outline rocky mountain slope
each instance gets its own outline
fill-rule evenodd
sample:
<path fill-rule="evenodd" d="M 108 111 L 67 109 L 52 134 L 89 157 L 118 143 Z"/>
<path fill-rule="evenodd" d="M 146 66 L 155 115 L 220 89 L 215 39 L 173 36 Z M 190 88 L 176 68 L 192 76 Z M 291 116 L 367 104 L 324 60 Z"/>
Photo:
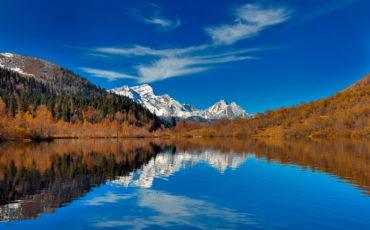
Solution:
<path fill-rule="evenodd" d="M 24 77 L 31 78 L 47 86 L 51 90 L 57 94 L 76 94 L 92 96 L 97 93 L 101 93 L 102 92 L 99 88 L 88 81 L 88 80 L 78 76 L 70 71 L 59 66 L 55 64 L 35 57 L 16 54 L 14 53 L 0 53 L 0 68 L 6 69 L 19 74 Z"/>
<path fill-rule="evenodd" d="M 123 95 L 128 97 L 132 99 L 136 102 L 141 104 L 153 113 L 160 117 L 169 118 L 173 117 L 180 118 L 204 121 L 207 120 L 231 119 L 240 118 L 245 118 L 249 116 L 245 110 L 244 110 L 234 102 L 228 104 L 223 100 L 221 100 L 212 106 L 204 110 L 200 110 L 193 107 L 187 104 L 182 104 L 171 97 L 167 94 L 159 96 L 155 95 L 152 87 L 146 84 L 132 87 L 125 86 L 113 89 L 110 91 L 119 95 Z"/>

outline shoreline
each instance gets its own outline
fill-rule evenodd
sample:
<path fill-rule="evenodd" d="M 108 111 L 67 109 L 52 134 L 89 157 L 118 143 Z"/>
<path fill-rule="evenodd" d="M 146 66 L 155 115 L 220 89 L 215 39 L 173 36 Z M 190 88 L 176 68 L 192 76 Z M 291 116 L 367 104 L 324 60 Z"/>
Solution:
<path fill-rule="evenodd" d="M 286 141 L 305 140 L 317 141 L 326 140 L 351 140 L 370 141 L 370 138 L 366 137 L 351 137 L 345 136 L 323 137 L 292 137 L 270 136 L 221 136 L 209 136 L 191 135 L 185 134 L 183 135 L 161 135 L 139 136 L 125 136 L 118 137 L 110 136 L 89 136 L 77 137 L 79 136 L 64 137 L 60 136 L 43 138 L 20 138 L 0 139 L 0 144 L 13 142 L 18 143 L 33 143 L 52 142 L 56 140 L 89 140 L 114 139 L 121 140 L 134 139 L 162 139 L 166 140 L 173 139 L 222 139 L 243 139 L 266 140 L 282 140 Z"/>

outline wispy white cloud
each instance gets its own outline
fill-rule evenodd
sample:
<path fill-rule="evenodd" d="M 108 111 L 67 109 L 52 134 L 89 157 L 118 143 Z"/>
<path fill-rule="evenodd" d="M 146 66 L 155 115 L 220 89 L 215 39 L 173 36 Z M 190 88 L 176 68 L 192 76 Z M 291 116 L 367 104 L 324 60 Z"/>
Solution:
<path fill-rule="evenodd" d="M 105 77 L 104 73 L 107 73 L 107 79 L 112 80 L 123 78 L 134 79 L 138 82 L 143 83 L 147 83 L 164 80 L 165 79 L 193 74 L 203 72 L 213 68 L 217 64 L 241 61 L 249 59 L 256 59 L 256 57 L 246 55 L 246 53 L 260 50 L 256 48 L 251 49 L 229 50 L 220 50 L 216 49 L 210 45 L 201 45 L 189 47 L 168 49 L 153 49 L 148 47 L 138 46 L 133 46 L 124 48 L 104 47 L 96 48 L 93 51 L 99 54 L 108 55 L 118 55 L 128 57 L 137 56 L 152 57 L 151 61 L 140 63 L 132 67 L 136 73 L 135 76 L 115 72 L 107 70 L 100 70 L 88 68 L 79 68 L 89 74 L 96 76 Z"/>
<path fill-rule="evenodd" d="M 84 67 L 80 67 L 79 69 L 95 77 L 109 79 L 107 80 L 111 81 L 119 79 L 136 79 L 136 77 L 123 73 L 107 70 L 99 69 Z"/>
<path fill-rule="evenodd" d="M 167 30 L 171 30 L 175 29 L 181 25 L 181 21 L 179 19 L 171 20 L 159 17 L 159 16 L 155 17 L 147 18 L 142 18 L 144 22 L 162 27 L 162 28 Z"/>
<path fill-rule="evenodd" d="M 254 57 L 246 56 L 227 56 L 223 57 L 201 56 L 196 56 L 194 57 L 187 57 L 181 58 L 177 57 L 167 58 L 163 58 L 149 65 L 138 66 L 138 70 L 139 76 L 137 80 L 141 83 L 148 83 L 163 80 L 169 78 L 183 76 L 203 72 L 213 68 L 213 64 L 220 64 L 224 63 L 240 61 L 248 59 L 254 59 Z"/>
<path fill-rule="evenodd" d="M 289 18 L 290 14 L 290 10 L 283 7 L 264 7 L 260 5 L 252 4 L 246 4 L 233 11 L 234 23 L 230 24 L 224 24 L 216 26 L 206 27 L 206 32 L 212 39 L 215 44 L 229 45 L 234 43 L 240 40 L 246 39 L 256 35 L 261 31 L 270 26 L 275 25 L 281 23 L 285 21 Z"/>
<path fill-rule="evenodd" d="M 178 58 L 163 58 L 148 65 L 139 65 L 137 68 L 139 75 L 138 82 L 143 83 L 148 83 L 162 80 L 173 77 L 177 77 L 202 72 L 208 69 L 206 66 L 195 66 L 193 58 L 189 57 L 185 58 Z"/>
<path fill-rule="evenodd" d="M 125 47 L 121 48 L 117 47 L 100 47 L 92 50 L 92 52 L 94 52 L 98 54 L 110 54 L 126 56 L 170 56 L 181 55 L 193 52 L 204 50 L 210 47 L 209 45 L 205 45 L 193 46 L 182 48 L 160 49 L 153 49 L 149 47 L 146 47 L 138 45 L 134 45 L 134 46 Z"/>
<path fill-rule="evenodd" d="M 224 63 L 240 61 L 248 59 L 254 59 L 253 57 L 247 56 L 236 56 L 232 55 L 224 56 L 218 56 L 209 55 L 205 56 L 196 56 L 180 58 L 179 57 L 175 58 L 163 58 L 155 62 L 150 65 L 143 66 L 139 66 L 138 70 L 140 74 L 139 82 L 151 82 L 165 79 L 177 76 L 182 76 L 206 71 L 211 68 L 212 68 L 212 64 L 220 64 Z"/>
<path fill-rule="evenodd" d="M 177 48 L 155 49 L 148 47 L 137 45 L 122 47 L 100 47 L 88 50 L 91 53 L 104 56 L 108 55 L 123 56 L 132 63 L 132 60 L 137 63 L 131 65 L 130 74 L 121 73 L 113 71 L 88 68 L 80 68 L 85 72 L 97 77 L 105 77 L 109 80 L 114 80 L 122 78 L 132 79 L 141 83 L 149 83 L 166 79 L 204 72 L 214 68 L 217 65 L 221 65 L 227 63 L 249 60 L 258 58 L 246 54 L 248 53 L 261 50 L 261 48 L 238 49 L 238 50 L 227 49 L 227 45 L 233 44 L 238 41 L 255 35 L 267 27 L 286 21 L 290 15 L 290 11 L 282 7 L 263 7 L 259 5 L 251 4 L 246 4 L 233 11 L 233 15 L 235 19 L 235 24 L 226 24 L 207 28 L 206 31 L 213 38 L 213 43 Z M 165 27 L 169 26 L 169 22 L 158 18 L 159 13 L 161 8 L 156 5 L 152 5 L 157 13 L 152 17 L 143 17 L 136 12 L 135 15 L 140 17 L 141 20 Z"/>
<path fill-rule="evenodd" d="M 180 26 L 181 25 L 181 21 L 177 18 L 175 19 L 171 19 L 167 18 L 162 15 L 162 9 L 159 5 L 155 4 L 147 4 L 144 8 L 146 9 L 133 9 L 130 11 L 133 16 L 137 19 L 147 24 L 149 24 L 157 26 L 161 29 L 165 31 L 173 30 Z"/>

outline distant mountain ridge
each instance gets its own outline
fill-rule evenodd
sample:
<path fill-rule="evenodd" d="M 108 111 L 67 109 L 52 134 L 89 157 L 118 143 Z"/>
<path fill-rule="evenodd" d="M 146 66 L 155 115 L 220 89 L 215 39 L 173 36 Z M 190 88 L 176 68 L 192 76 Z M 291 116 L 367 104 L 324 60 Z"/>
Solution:
<path fill-rule="evenodd" d="M 119 95 L 123 95 L 128 97 L 132 99 L 136 102 L 141 104 L 145 107 L 150 111 L 160 117 L 165 118 L 171 118 L 171 117 L 201 121 L 207 121 L 225 119 L 245 118 L 249 117 L 248 113 L 234 102 L 228 104 L 223 100 L 221 100 L 205 110 L 201 110 L 197 109 L 190 105 L 181 103 L 166 94 L 158 96 L 154 94 L 153 88 L 150 85 L 144 84 L 143 85 L 135 86 L 134 87 L 124 86 L 112 89 L 110 91 Z"/>

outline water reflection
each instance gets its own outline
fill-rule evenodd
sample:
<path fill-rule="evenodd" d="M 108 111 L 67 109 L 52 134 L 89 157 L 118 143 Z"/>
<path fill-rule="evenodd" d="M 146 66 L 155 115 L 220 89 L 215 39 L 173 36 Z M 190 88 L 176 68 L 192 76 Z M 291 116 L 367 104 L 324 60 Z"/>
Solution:
<path fill-rule="evenodd" d="M 144 188 L 150 188 L 155 182 L 155 178 L 167 178 L 182 169 L 199 164 L 207 164 L 215 168 L 221 174 L 230 169 L 236 169 L 252 155 L 256 157 L 279 162 L 283 164 L 294 164 L 330 173 L 349 181 L 369 193 L 370 177 L 370 154 L 369 150 L 370 142 L 336 141 L 330 142 L 298 141 L 294 142 L 274 141 L 262 141 L 235 139 L 197 139 L 175 140 L 132 140 L 58 140 L 50 143 L 32 144 L 5 143 L 0 146 L 0 220 L 14 220 L 36 218 L 42 213 L 52 212 L 57 208 L 65 205 L 87 193 L 96 186 L 108 182 L 114 185 Z M 113 203 L 127 199 L 137 199 L 140 205 L 151 208 L 162 214 L 161 218 L 169 218 L 173 220 L 183 221 L 192 209 L 192 215 L 205 216 L 216 218 L 225 217 L 229 220 L 235 219 L 246 224 L 251 220 L 246 216 L 221 207 L 217 207 L 204 201 L 157 191 L 139 189 L 135 197 L 123 194 L 107 193 L 103 196 L 87 201 L 86 205 L 97 206 L 107 203 Z M 125 220 L 118 222 L 100 221 L 96 227 L 119 226 L 130 226 L 135 223 L 131 216 L 131 221 Z M 146 225 L 154 221 L 165 223 L 168 219 L 141 220 L 136 222 Z M 173 207 L 174 213 L 168 213 L 164 207 Z M 192 226 L 190 222 L 183 224 Z"/>
<path fill-rule="evenodd" d="M 217 223 L 217 228 L 227 229 L 234 228 L 238 225 L 248 225 L 252 226 L 256 224 L 255 220 L 250 216 L 232 209 L 216 206 L 215 204 L 199 199 L 195 199 L 184 196 L 175 195 L 160 191 L 156 191 L 149 189 L 140 189 L 131 196 L 115 194 L 110 192 L 103 196 L 87 202 L 89 205 L 93 205 L 118 201 L 119 200 L 133 200 L 137 204 L 136 208 L 128 213 L 124 216 L 116 219 L 107 219 L 103 218 L 95 220 L 93 227 L 106 228 L 123 227 L 131 229 L 142 229 L 153 228 L 153 226 L 160 226 L 165 227 L 176 226 L 180 229 L 182 225 L 187 229 L 192 228 L 201 229 L 205 229 L 209 228 L 209 223 Z M 143 215 L 142 210 L 151 210 Z"/>
<path fill-rule="evenodd" d="M 126 176 L 121 176 L 112 183 L 120 184 L 124 186 L 134 185 L 140 187 L 147 188 L 151 187 L 155 178 L 165 178 L 170 176 L 176 172 L 188 167 L 191 167 L 199 163 L 205 163 L 217 169 L 222 174 L 227 168 L 235 169 L 248 158 L 248 154 L 242 153 L 235 153 L 223 152 L 216 150 L 210 150 L 178 151 L 176 152 L 174 148 L 169 148 L 166 150 L 162 151 L 153 158 L 139 170 L 133 172 Z"/>
<path fill-rule="evenodd" d="M 0 220 L 13 220 L 37 217 L 39 213 L 52 212 L 54 209 L 66 204 L 86 193 L 90 191 L 92 187 L 113 179 L 118 175 L 126 175 L 138 168 L 139 168 L 158 152 L 158 147 L 149 143 L 136 142 L 92 141 L 56 141 L 51 143 L 14 145 L 14 143 L 7 143 L 1 146 L 0 163 Z"/>

